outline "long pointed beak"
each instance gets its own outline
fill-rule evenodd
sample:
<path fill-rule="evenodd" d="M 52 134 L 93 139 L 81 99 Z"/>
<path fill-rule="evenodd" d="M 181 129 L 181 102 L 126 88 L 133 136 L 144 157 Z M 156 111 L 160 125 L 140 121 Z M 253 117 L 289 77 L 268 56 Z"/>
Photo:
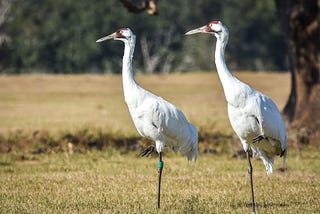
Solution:
<path fill-rule="evenodd" d="M 190 35 L 198 33 L 206 33 L 206 26 L 204 26 L 197 28 L 198 29 L 191 30 L 185 33 L 185 35 Z"/>
<path fill-rule="evenodd" d="M 113 39 L 115 37 L 115 33 L 113 33 L 109 35 L 101 38 L 96 41 L 97 42 L 101 42 L 106 40 Z"/>

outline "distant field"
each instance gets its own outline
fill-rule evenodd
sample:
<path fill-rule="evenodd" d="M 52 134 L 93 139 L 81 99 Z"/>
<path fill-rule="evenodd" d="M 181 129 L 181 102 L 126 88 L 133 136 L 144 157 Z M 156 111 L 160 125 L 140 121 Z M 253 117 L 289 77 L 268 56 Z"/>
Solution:
<path fill-rule="evenodd" d="M 85 128 L 93 129 L 97 128 L 109 132 L 121 133 L 126 136 L 138 136 L 136 132 L 123 99 L 121 75 L 22 75 L 14 76 L 0 75 L 0 133 L 5 133 L 11 130 L 48 130 L 52 133 L 62 131 L 72 131 Z M 141 86 L 170 101 L 180 108 L 191 122 L 201 129 L 212 131 L 218 130 L 224 133 L 232 133 L 226 114 L 226 103 L 220 82 L 215 72 L 206 73 L 194 72 L 195 73 L 154 75 L 136 75 L 137 80 Z M 282 109 L 288 97 L 290 84 L 290 77 L 288 73 L 247 72 L 235 73 L 239 78 L 273 98 L 280 109 Z"/>

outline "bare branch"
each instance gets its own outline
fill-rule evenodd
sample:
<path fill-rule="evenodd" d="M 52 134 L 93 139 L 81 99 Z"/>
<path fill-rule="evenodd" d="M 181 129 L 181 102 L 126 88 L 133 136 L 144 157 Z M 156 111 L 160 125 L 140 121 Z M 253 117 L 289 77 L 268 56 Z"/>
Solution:
<path fill-rule="evenodd" d="M 143 59 L 145 72 L 148 73 L 154 73 L 162 58 L 164 54 L 164 51 L 161 49 L 156 53 L 151 56 L 150 55 L 151 50 L 150 49 L 148 45 L 148 43 L 145 37 L 143 36 L 141 39 L 140 44 L 141 42 L 141 47 Z"/>
<path fill-rule="evenodd" d="M 141 1 L 139 4 L 136 4 L 129 0 L 120 0 L 120 1 L 123 5 L 129 12 L 135 13 L 139 13 L 145 11 L 143 10 L 147 10 L 148 14 L 151 15 L 156 15 L 158 14 L 157 5 L 157 0 L 145 0 Z"/>
<path fill-rule="evenodd" d="M 141 37 L 140 42 L 143 61 L 144 72 L 148 73 L 161 72 L 169 72 L 172 66 L 172 62 L 174 61 L 174 55 L 170 54 L 169 46 L 173 43 L 174 39 L 173 34 L 174 36 L 174 32 L 173 27 L 166 32 L 162 32 L 162 35 L 159 35 L 155 37 L 152 41 L 152 43 L 147 41 L 146 37 L 144 36 Z"/>
<path fill-rule="evenodd" d="M 0 26 L 2 26 L 2 25 L 7 19 L 9 11 L 11 4 L 10 0 L 0 0 Z"/>
<path fill-rule="evenodd" d="M 4 24 L 7 20 L 9 16 L 9 12 L 11 5 L 11 1 L 9 0 L 0 0 L 0 46 L 4 41 L 8 41 L 10 39 L 5 33 L 1 32 L 1 30 Z"/>

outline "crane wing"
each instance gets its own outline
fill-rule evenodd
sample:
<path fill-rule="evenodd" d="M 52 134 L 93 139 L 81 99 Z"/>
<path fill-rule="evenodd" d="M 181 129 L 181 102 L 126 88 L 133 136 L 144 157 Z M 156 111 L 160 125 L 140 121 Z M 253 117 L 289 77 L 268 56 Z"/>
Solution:
<path fill-rule="evenodd" d="M 176 144 L 183 143 L 186 141 L 189 141 L 189 138 L 192 138 L 193 134 L 190 130 L 190 124 L 187 120 L 185 116 L 180 110 L 170 103 L 160 98 L 155 101 L 153 110 L 153 114 L 152 121 L 155 125 L 159 127 L 161 132 L 164 136 L 166 138 L 165 141 L 173 146 L 180 146 Z"/>
<path fill-rule="evenodd" d="M 180 110 L 170 103 L 160 98 L 157 101 L 157 107 L 155 111 L 155 119 L 160 118 L 161 123 L 159 125 L 161 134 L 166 145 L 173 150 L 177 150 L 187 156 L 188 160 L 197 159 L 198 151 L 198 133 L 196 129 L 192 124 L 188 122 L 184 114 Z"/>
<path fill-rule="evenodd" d="M 189 157 L 197 157 L 193 153 L 197 153 L 198 134 L 196 128 L 191 124 L 187 120 L 184 114 L 180 110 L 170 103 L 161 98 L 151 94 L 136 108 L 130 110 L 131 115 L 135 125 L 139 133 L 143 136 L 155 141 L 160 141 L 167 145 L 171 149 L 177 150 L 183 153 Z"/>
<path fill-rule="evenodd" d="M 263 131 L 266 136 L 274 139 L 280 141 L 282 146 L 283 151 L 286 147 L 286 130 L 280 113 L 276 105 L 275 104 L 269 97 L 258 92 L 256 96 L 256 101 L 259 108 L 257 108 L 257 117 L 260 123 L 261 123 L 261 127 Z"/>

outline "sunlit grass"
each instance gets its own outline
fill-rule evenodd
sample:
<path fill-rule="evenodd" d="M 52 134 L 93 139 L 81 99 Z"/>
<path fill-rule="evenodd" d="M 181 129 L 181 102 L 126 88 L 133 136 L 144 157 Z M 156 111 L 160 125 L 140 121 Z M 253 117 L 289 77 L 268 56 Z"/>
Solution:
<path fill-rule="evenodd" d="M 220 142 L 218 146 L 205 138 L 199 146 L 212 149 L 213 153 L 207 154 L 201 152 L 197 162 L 189 162 L 179 154 L 167 151 L 164 156 L 161 210 L 156 210 L 157 170 L 157 158 L 137 158 L 135 153 L 127 153 L 107 147 L 104 152 L 92 150 L 82 150 L 78 153 L 66 148 L 68 141 L 62 142 L 62 148 L 56 150 L 51 148 L 46 152 L 37 155 L 17 149 L 9 153 L 0 154 L 0 213 L 250 213 L 250 195 L 246 159 L 231 158 L 234 149 L 241 144 L 235 139 L 230 142 Z M 9 76 L 1 75 L 0 80 L 0 134 L 4 136 L 18 137 L 31 144 L 32 151 L 38 151 L 32 146 L 55 147 L 50 139 L 65 135 L 82 138 L 104 139 L 109 137 L 138 136 L 130 118 L 129 113 L 123 99 L 121 75 L 29 75 Z M 320 201 L 319 197 L 320 185 L 319 150 L 307 148 L 297 150 L 289 146 L 288 161 L 288 169 L 284 174 L 276 170 L 271 176 L 267 176 L 262 161 L 253 160 L 254 174 L 254 183 L 258 213 L 317 213 L 320 209 Z M 226 104 L 221 85 L 216 73 L 202 73 L 173 74 L 155 75 L 137 75 L 136 79 L 143 87 L 170 101 L 180 108 L 188 118 L 203 134 L 212 133 L 221 141 L 225 141 L 232 132 L 226 113 Z M 281 110 L 285 104 L 289 93 L 289 73 L 242 72 L 236 74 L 239 78 L 265 93 L 273 99 Z M 280 168 L 281 160 L 276 158 L 275 169 Z M 33 141 L 39 141 L 40 144 L 32 145 Z"/>
<path fill-rule="evenodd" d="M 106 130 L 105 132 L 121 133 L 127 136 L 138 136 L 131 120 L 123 96 L 121 76 L 117 75 L 22 75 L 14 76 L 0 75 L 0 133 L 5 133 L 10 130 L 47 130 L 51 133 L 65 131 L 74 131 L 85 128 Z M 198 127 L 207 131 L 219 131 L 228 134 L 232 133 L 227 117 L 225 100 L 220 82 L 215 72 L 205 73 L 196 73 L 152 75 L 136 75 L 137 82 L 143 87 L 168 100 L 180 108 L 191 122 Z M 272 73 L 260 72 L 256 73 L 242 72 L 236 74 L 239 78 L 273 98 L 281 110 L 287 99 L 289 92 L 289 73 Z"/>
<path fill-rule="evenodd" d="M 162 189 L 162 198 L 160 212 L 156 208 L 157 172 L 157 158 L 138 158 L 132 153 L 122 155 L 114 150 L 108 150 L 104 152 L 92 152 L 84 154 L 74 154 L 62 153 L 54 154 L 21 156 L 17 154 L 1 154 L 0 159 L 0 213 L 7 213 L 246 213 L 250 212 L 250 196 L 246 159 L 236 159 L 226 155 L 207 155 L 201 154 L 197 162 L 188 162 L 186 158 L 172 152 L 165 153 Z M 319 151 L 303 150 L 299 155 L 294 151 L 288 154 L 288 170 L 284 173 L 275 171 L 271 176 L 267 176 L 262 162 L 258 160 L 253 160 L 254 174 L 254 183 L 258 213 L 317 213 L 320 208 L 320 200 L 319 196 L 320 184 Z M 275 169 L 279 168 L 282 160 L 276 159 Z"/>

